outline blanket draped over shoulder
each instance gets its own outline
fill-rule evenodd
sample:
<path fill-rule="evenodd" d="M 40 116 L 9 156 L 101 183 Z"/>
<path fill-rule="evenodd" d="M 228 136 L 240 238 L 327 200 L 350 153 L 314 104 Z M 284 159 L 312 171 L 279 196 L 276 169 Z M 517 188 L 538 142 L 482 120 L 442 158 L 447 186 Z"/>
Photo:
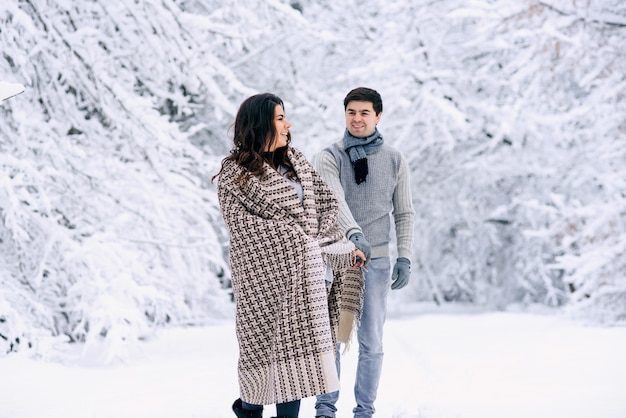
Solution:
<path fill-rule="evenodd" d="M 230 234 L 230 263 L 236 306 L 236 331 L 239 347 L 238 373 L 241 399 L 252 404 L 268 404 L 281 403 L 338 390 L 339 384 L 335 365 L 336 341 L 347 343 L 360 316 L 364 283 L 361 269 L 351 268 L 353 244 L 345 238 L 337 222 L 338 206 L 333 194 L 301 152 L 290 147 L 287 153 L 303 189 L 303 203 L 293 187 L 275 170 L 266 163 L 260 176 L 250 176 L 241 184 L 234 181 L 244 170 L 233 161 L 226 161 L 218 181 L 218 193 L 221 209 Z M 334 279 L 329 291 L 326 286 L 325 276 L 328 265 L 332 267 Z"/>

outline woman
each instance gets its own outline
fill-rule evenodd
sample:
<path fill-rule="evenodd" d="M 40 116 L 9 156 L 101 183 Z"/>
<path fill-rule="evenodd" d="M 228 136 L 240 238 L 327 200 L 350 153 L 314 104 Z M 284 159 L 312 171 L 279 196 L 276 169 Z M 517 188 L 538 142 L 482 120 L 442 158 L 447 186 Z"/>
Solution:
<path fill-rule="evenodd" d="M 276 404 L 278 418 L 297 418 L 300 406 L 300 399 L 338 390 L 339 384 L 335 362 L 336 341 L 348 343 L 354 320 L 358 320 L 362 298 L 363 283 L 361 269 L 365 255 L 345 238 L 337 223 L 338 205 L 332 193 L 300 151 L 289 146 L 291 138 L 282 100 L 273 94 L 265 93 L 250 97 L 241 104 L 234 123 L 234 147 L 222 163 L 218 183 L 219 202 L 230 236 L 230 262 L 236 306 L 236 331 L 239 347 L 238 373 L 241 397 L 232 406 L 238 418 L 262 418 L 263 405 Z"/>

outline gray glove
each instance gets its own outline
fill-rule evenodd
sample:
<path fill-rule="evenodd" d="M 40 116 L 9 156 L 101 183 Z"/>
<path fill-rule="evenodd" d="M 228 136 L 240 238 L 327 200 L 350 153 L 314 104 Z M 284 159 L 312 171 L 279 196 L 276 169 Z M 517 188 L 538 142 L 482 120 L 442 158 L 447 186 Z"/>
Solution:
<path fill-rule="evenodd" d="M 363 233 L 357 232 L 352 234 L 349 238 L 350 241 L 353 242 L 357 249 L 363 252 L 366 258 L 364 261 L 371 259 L 371 246 L 367 240 L 365 239 Z"/>
<path fill-rule="evenodd" d="M 408 284 L 410 276 L 410 260 L 404 257 L 398 257 L 393 269 L 391 289 L 400 289 L 404 287 Z"/>

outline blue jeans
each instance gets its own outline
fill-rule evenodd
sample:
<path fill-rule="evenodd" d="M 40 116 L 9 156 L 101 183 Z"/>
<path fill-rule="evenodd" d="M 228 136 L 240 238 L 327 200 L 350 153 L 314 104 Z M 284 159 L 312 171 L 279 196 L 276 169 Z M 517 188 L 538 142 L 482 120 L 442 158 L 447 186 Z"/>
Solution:
<path fill-rule="evenodd" d="M 383 362 L 383 326 L 385 321 L 387 308 L 387 296 L 391 285 L 390 264 L 390 257 L 381 257 L 370 260 L 365 275 L 365 294 L 362 317 L 357 334 L 359 349 L 358 362 L 354 390 L 356 406 L 353 410 L 354 418 L 371 418 L 375 412 L 374 403 L 376 398 Z M 334 418 L 337 410 L 335 405 L 339 397 L 339 391 L 317 396 L 315 407 L 317 416 L 321 415 Z M 338 346 L 336 360 L 338 373 L 340 370 L 340 354 Z"/>

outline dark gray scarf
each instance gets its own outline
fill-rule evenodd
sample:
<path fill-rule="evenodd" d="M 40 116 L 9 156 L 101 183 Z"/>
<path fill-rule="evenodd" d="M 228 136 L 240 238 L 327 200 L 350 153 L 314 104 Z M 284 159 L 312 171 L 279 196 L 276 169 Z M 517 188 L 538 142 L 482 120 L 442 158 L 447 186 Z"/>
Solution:
<path fill-rule="evenodd" d="M 359 184 L 365 181 L 368 174 L 368 170 L 367 155 L 375 153 L 383 144 L 383 138 L 376 128 L 375 132 L 371 136 L 363 138 L 358 138 L 351 135 L 347 128 L 344 133 L 343 144 L 344 149 L 348 154 L 354 169 L 356 183 Z"/>

